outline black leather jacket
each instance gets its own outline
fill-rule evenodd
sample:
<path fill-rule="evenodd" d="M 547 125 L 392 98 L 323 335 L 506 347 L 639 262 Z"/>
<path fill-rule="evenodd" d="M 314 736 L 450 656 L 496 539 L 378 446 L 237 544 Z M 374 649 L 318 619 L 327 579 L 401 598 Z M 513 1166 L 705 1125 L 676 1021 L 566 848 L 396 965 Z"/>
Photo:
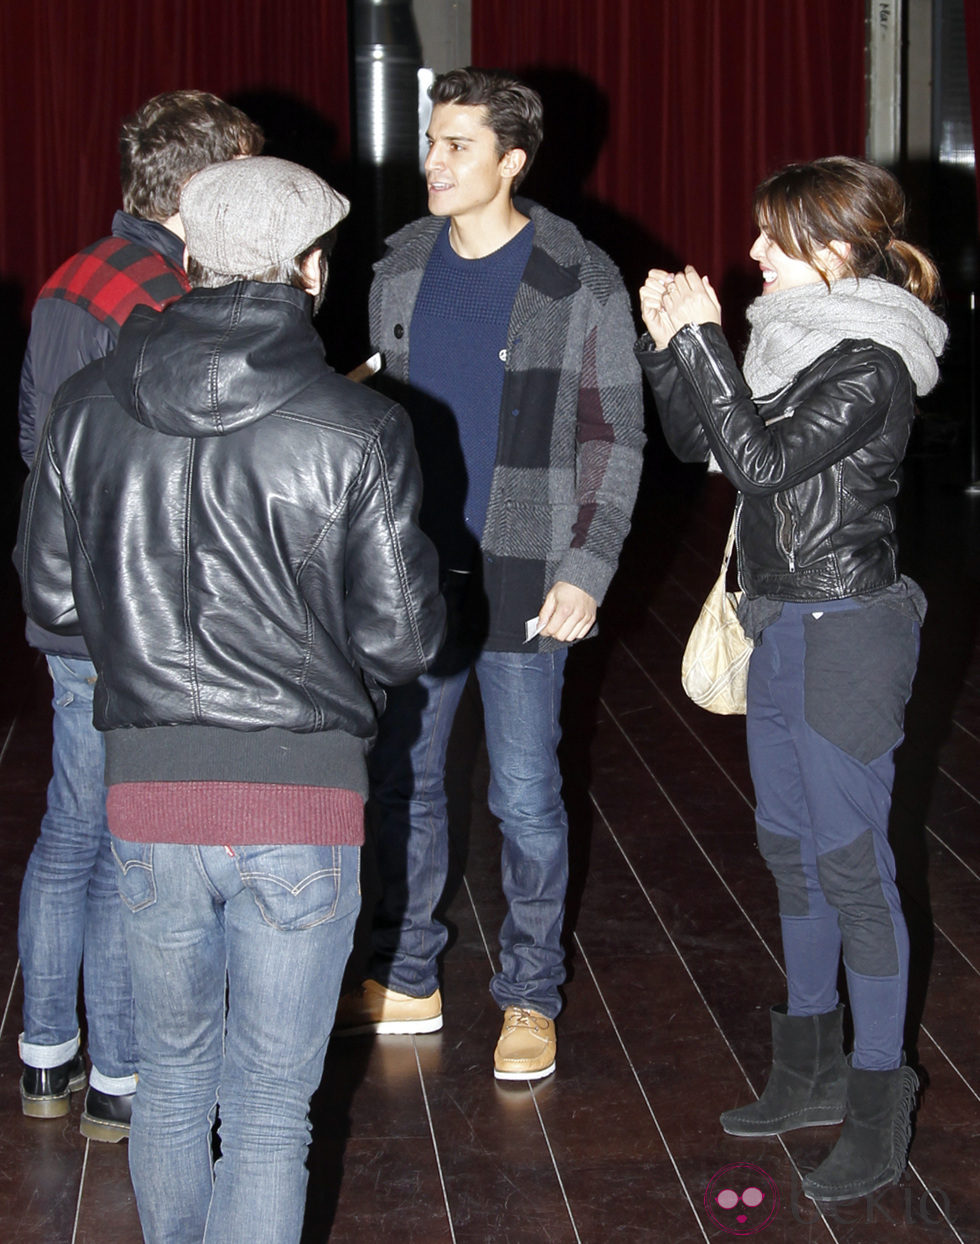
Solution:
<path fill-rule="evenodd" d="M 161 314 L 138 308 L 121 331 L 117 352 L 75 374 L 60 390 L 25 493 L 16 555 L 26 611 L 51 631 L 83 632 L 99 673 L 94 714 L 98 729 L 184 725 L 255 731 L 270 727 L 301 733 L 340 731 L 365 742 L 374 737 L 381 684 L 406 682 L 428 668 L 445 629 L 435 550 L 416 525 L 421 486 L 410 424 L 401 407 L 334 373 L 325 363 L 306 294 L 291 287 L 240 282 L 220 289 L 197 289 Z"/>
<path fill-rule="evenodd" d="M 903 361 L 893 350 L 867 340 L 846 340 L 826 353 L 775 394 L 755 402 L 719 326 L 708 324 L 682 327 L 665 350 L 657 351 L 647 335 L 638 343 L 637 354 L 654 393 L 667 442 L 682 461 L 705 461 L 710 450 L 722 471 L 741 493 L 737 537 L 739 580 L 748 597 L 803 601 L 849 597 L 889 586 L 897 580 L 894 500 L 914 414 L 913 385 Z"/>

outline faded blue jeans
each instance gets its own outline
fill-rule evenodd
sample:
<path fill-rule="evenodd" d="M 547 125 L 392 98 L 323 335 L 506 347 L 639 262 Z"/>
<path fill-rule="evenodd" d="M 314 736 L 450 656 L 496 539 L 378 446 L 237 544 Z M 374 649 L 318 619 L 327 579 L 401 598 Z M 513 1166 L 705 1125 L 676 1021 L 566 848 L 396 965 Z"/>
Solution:
<path fill-rule="evenodd" d="M 113 838 L 135 994 L 141 1072 L 133 1108 L 128 1160 L 146 1244 L 237 1244 L 250 1239 L 267 1244 L 296 1244 L 301 1235 L 308 1173 L 305 1164 L 310 1134 L 308 1105 L 322 1078 L 323 1062 L 359 906 L 359 848 L 334 846 L 203 846 L 129 843 Z M 211 1130 L 216 1111 L 220 1118 L 221 1158 L 211 1167 Z"/>
<path fill-rule="evenodd" d="M 41 1068 L 55 1067 L 72 1058 L 79 1046 L 77 1006 L 79 970 L 84 959 L 84 993 L 93 1086 L 103 1092 L 122 1094 L 133 1092 L 136 1059 L 132 990 L 105 808 L 103 736 L 91 724 L 96 670 L 91 662 L 83 659 L 49 656 L 47 660 L 54 686 L 53 775 L 47 791 L 47 808 L 25 874 L 21 892 L 18 938 L 24 985 L 23 1031 L 20 1042 L 20 1057 L 29 1065 Z"/>
<path fill-rule="evenodd" d="M 561 937 L 568 876 L 567 825 L 557 753 L 560 736 L 559 715 L 567 648 L 548 653 L 482 651 L 473 662 L 481 692 L 491 776 L 488 801 L 502 832 L 502 886 L 509 907 L 500 932 L 500 969 L 491 979 L 491 994 L 502 1009 L 512 1005 L 528 1007 L 554 1019 L 562 1008 L 559 987 L 566 977 Z M 375 915 L 370 975 L 397 991 L 426 997 L 438 987 L 438 956 L 446 944 L 447 930 L 433 915 L 446 883 L 449 858 L 449 835 L 444 774 L 449 736 L 470 668 L 466 667 L 446 676 L 425 675 L 408 686 L 391 689 L 372 758 L 372 794 L 379 811 L 378 858 L 383 893 Z"/>

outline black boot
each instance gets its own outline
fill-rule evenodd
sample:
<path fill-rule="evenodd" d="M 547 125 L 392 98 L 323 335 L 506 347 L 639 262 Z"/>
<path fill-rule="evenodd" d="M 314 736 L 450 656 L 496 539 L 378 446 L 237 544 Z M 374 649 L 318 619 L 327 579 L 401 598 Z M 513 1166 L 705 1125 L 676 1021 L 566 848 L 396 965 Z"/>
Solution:
<path fill-rule="evenodd" d="M 29 1117 L 40 1118 L 63 1117 L 70 1111 L 70 1094 L 85 1089 L 87 1077 L 82 1052 L 78 1051 L 71 1059 L 58 1066 L 46 1069 L 36 1068 L 25 1064 L 20 1085 L 23 1114 Z"/>
<path fill-rule="evenodd" d="M 803 1191 L 811 1199 L 820 1202 L 850 1201 L 866 1196 L 878 1189 L 898 1182 L 906 1166 L 918 1079 L 911 1067 L 903 1066 L 893 1070 L 875 1071 L 848 1068 L 845 1121 L 839 1140 L 825 1161 L 803 1181 Z"/>
<path fill-rule="evenodd" d="M 847 1068 L 842 1046 L 842 1006 L 828 1013 L 811 1016 L 789 1016 L 784 1005 L 771 1008 L 772 1046 L 773 1050 L 772 1065 L 766 1086 L 760 1098 L 752 1104 L 724 1112 L 720 1120 L 724 1131 L 735 1136 L 772 1136 L 803 1127 L 838 1123 L 843 1119 Z"/>
<path fill-rule="evenodd" d="M 114 1143 L 128 1138 L 130 1130 L 132 1105 L 134 1094 L 116 1095 L 106 1094 L 89 1086 L 80 1123 L 80 1133 L 89 1139 Z"/>

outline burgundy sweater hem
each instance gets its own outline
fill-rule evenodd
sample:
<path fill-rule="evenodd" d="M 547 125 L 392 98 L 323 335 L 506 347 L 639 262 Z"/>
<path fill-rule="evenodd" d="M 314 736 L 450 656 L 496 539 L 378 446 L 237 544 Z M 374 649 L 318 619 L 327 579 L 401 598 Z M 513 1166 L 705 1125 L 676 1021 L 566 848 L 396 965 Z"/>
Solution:
<path fill-rule="evenodd" d="M 364 841 L 364 801 L 358 793 L 341 788 L 265 783 L 206 781 L 173 782 L 147 781 L 110 785 L 106 801 L 110 833 L 126 841 L 239 846 L 281 844 L 362 846 Z"/>

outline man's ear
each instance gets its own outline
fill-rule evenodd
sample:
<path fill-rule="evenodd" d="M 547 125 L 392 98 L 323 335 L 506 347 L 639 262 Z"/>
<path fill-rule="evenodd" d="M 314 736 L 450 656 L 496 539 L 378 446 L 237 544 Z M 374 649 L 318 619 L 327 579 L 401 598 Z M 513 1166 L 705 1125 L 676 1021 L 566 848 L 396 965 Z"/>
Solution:
<path fill-rule="evenodd" d="M 512 179 L 517 176 L 524 167 L 527 159 L 526 152 L 520 148 L 511 148 L 501 158 L 499 164 L 500 169 L 504 177 Z"/>
<path fill-rule="evenodd" d="M 306 292 L 315 298 L 321 291 L 322 280 L 321 275 L 321 264 L 322 248 L 317 248 L 311 251 L 303 261 L 301 267 L 305 282 Z"/>

